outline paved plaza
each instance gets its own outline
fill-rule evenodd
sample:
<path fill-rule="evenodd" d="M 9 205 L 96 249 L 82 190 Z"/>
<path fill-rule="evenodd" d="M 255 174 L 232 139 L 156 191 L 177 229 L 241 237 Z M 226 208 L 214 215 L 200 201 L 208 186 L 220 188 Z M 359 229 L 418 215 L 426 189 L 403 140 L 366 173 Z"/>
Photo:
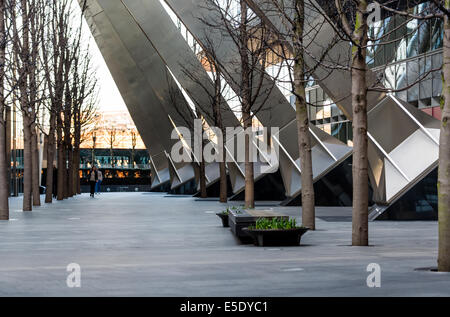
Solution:
<path fill-rule="evenodd" d="M 215 213 L 224 209 L 225 205 L 213 200 L 201 201 L 192 197 L 167 195 L 158 193 L 106 193 L 94 199 L 86 195 L 36 208 L 32 213 L 21 213 L 21 199 L 11 198 L 11 222 L 0 222 L 0 296 L 279 296 L 450 296 L 450 274 L 414 270 L 418 268 L 436 266 L 437 250 L 437 222 L 370 222 L 371 247 L 351 247 L 351 210 L 347 208 L 317 208 L 317 231 L 307 233 L 302 240 L 303 247 L 264 248 L 239 244 L 227 228 L 223 228 Z M 67 266 L 70 262 L 81 265 L 81 288 L 67 288 Z M 365 270 L 370 262 L 381 265 L 381 288 L 368 288 L 366 281 L 369 272 Z M 301 217 L 300 207 L 279 207 L 269 202 L 259 205 L 256 209 L 271 209 L 293 216 Z"/>

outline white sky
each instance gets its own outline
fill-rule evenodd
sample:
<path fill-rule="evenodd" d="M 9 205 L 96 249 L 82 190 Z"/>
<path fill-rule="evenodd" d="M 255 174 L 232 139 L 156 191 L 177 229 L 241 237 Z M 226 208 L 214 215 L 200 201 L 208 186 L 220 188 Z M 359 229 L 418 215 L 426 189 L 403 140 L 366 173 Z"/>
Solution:
<path fill-rule="evenodd" d="M 97 75 L 99 79 L 100 90 L 99 93 L 99 109 L 102 111 L 127 111 L 126 106 L 118 89 L 115 83 L 97 46 L 93 45 L 91 48 L 93 56 L 94 61 L 98 66 Z"/>

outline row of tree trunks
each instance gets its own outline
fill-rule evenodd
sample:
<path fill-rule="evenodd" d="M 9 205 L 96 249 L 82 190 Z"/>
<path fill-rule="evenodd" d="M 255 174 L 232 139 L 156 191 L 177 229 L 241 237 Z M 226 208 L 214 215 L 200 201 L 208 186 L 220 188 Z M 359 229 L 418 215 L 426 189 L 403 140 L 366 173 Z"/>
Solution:
<path fill-rule="evenodd" d="M 56 185 L 57 191 L 57 199 L 61 200 L 81 194 L 79 169 L 80 163 L 80 153 L 79 142 L 75 142 L 76 146 L 72 146 L 72 140 L 71 139 L 68 147 L 66 142 L 59 143 L 58 148 L 55 143 L 55 132 L 56 128 L 51 127 L 49 135 L 47 137 L 47 162 L 46 197 L 45 199 L 46 203 L 52 203 L 53 197 L 53 189 Z M 55 152 L 58 151 L 58 156 L 61 155 L 61 159 L 57 159 L 57 175 L 56 184 L 53 185 L 54 177 L 54 170 Z M 61 135 L 61 131 L 57 134 Z"/>
<path fill-rule="evenodd" d="M 5 122 L 4 117 L 6 109 L 4 90 L 5 78 L 5 69 L 4 65 L 6 60 L 5 56 L 6 43 L 5 20 L 6 9 L 4 0 L 0 0 L 0 220 L 9 220 L 9 205 L 8 201 L 9 193 L 9 186 L 7 168 L 7 150 L 7 119 Z"/>
<path fill-rule="evenodd" d="M 8 202 L 11 168 L 8 164 L 11 156 L 11 109 L 7 106 L 7 102 L 13 104 L 22 114 L 24 140 L 23 197 L 23 211 L 32 211 L 33 206 L 40 206 L 41 202 L 40 193 L 41 163 L 41 136 L 45 131 L 46 123 L 37 120 L 45 106 L 50 114 L 49 131 L 45 137 L 47 145 L 47 174 L 45 203 L 51 203 L 54 193 L 54 169 L 53 162 L 57 157 L 57 196 L 59 200 L 72 196 L 80 192 L 79 166 L 80 158 L 79 148 L 81 141 L 73 138 L 81 138 L 81 125 L 92 119 L 91 115 L 81 118 L 85 107 L 84 102 L 90 96 L 95 94 L 96 81 L 89 59 L 88 48 L 84 57 L 84 48 L 80 45 L 83 32 L 81 26 L 84 20 L 80 19 L 77 27 L 73 20 L 79 18 L 73 11 L 78 4 L 74 1 L 16 0 L 0 0 L 0 179 L 0 219 L 9 219 Z M 5 98 L 4 88 L 6 72 L 8 76 L 8 88 L 14 87 Z M 78 110 L 79 120 L 74 125 L 72 109 L 76 106 Z M 77 68 L 73 66 L 75 60 L 81 60 L 83 74 L 79 73 Z M 95 112 L 94 97 L 84 112 Z M 6 50 L 8 44 L 11 50 L 11 57 L 6 60 Z M 71 135 L 73 124 L 78 132 L 75 137 Z M 86 10 L 87 2 L 83 1 L 82 12 Z M 82 93 L 78 94 L 78 88 Z"/>

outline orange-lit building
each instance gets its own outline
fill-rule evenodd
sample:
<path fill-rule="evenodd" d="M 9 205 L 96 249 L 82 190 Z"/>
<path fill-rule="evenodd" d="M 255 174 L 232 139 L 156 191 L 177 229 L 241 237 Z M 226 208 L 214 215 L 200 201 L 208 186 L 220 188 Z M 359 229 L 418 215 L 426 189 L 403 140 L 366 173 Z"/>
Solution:
<path fill-rule="evenodd" d="M 133 147 L 136 149 L 147 149 L 139 134 L 128 111 L 124 110 L 122 111 L 113 111 L 103 112 L 97 116 L 97 120 L 85 131 L 81 148 L 86 149 L 90 149 L 94 148 L 101 149 L 108 149 L 112 147 L 114 149 L 132 149 Z"/>

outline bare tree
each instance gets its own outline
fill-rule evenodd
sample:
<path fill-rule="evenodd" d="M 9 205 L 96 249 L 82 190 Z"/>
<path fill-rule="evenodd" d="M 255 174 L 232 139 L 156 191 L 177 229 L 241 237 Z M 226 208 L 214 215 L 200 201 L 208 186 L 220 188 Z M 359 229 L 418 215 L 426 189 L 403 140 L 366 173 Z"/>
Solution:
<path fill-rule="evenodd" d="M 306 66 L 304 60 L 304 46 L 303 42 L 305 21 L 305 4 L 303 0 L 299 0 L 295 2 L 296 8 L 295 24 L 293 38 L 293 49 L 295 61 L 294 66 L 294 88 L 296 100 L 296 115 L 298 130 L 298 138 L 300 159 L 301 163 L 302 199 L 302 221 L 303 225 L 315 231 L 315 197 L 313 181 L 313 175 L 311 149 L 311 143 L 309 133 L 309 118 L 306 100 L 305 81 L 306 76 L 305 71 Z"/>
<path fill-rule="evenodd" d="M 98 117 L 97 106 L 97 95 L 92 95 L 85 100 L 81 107 L 77 109 L 74 113 L 74 149 L 74 164 L 73 162 L 74 170 L 74 189 L 76 192 L 76 194 L 81 194 L 80 174 L 81 154 L 81 144 L 92 137 L 95 130 L 95 124 Z"/>
<path fill-rule="evenodd" d="M 47 151 L 47 156 L 46 203 L 51 203 L 53 194 L 53 178 L 54 168 L 53 164 L 56 152 L 56 144 L 58 145 L 57 160 L 57 199 L 61 201 L 64 197 L 63 188 L 65 169 L 63 142 L 62 123 L 61 114 L 67 87 L 67 82 L 69 77 L 67 73 L 68 69 L 66 66 L 68 57 L 67 54 L 69 50 L 71 7 L 70 9 L 71 0 L 53 1 L 48 10 L 50 24 L 43 36 L 42 47 L 42 57 L 49 98 L 49 102 L 47 110 L 50 114 L 47 138 L 48 142 Z"/>
<path fill-rule="evenodd" d="M 257 7 L 253 1 L 248 1 L 254 10 L 264 17 L 264 22 L 276 32 L 275 36 L 277 40 L 271 47 L 273 53 L 279 60 L 279 67 L 286 67 L 288 71 L 288 78 L 278 78 L 278 82 L 291 84 L 290 92 L 295 98 L 298 142 L 300 162 L 302 188 L 301 192 L 302 198 L 302 219 L 303 225 L 315 231 L 315 195 L 314 190 L 310 132 L 308 110 L 308 104 L 306 98 L 306 86 L 310 83 L 315 70 L 322 65 L 327 52 L 332 48 L 335 42 L 328 43 L 322 50 L 320 56 L 311 57 L 308 50 L 309 46 L 315 39 L 314 30 L 320 29 L 320 25 L 313 26 L 308 24 L 306 9 L 316 12 L 309 4 L 308 8 L 305 0 L 268 0 L 265 4 L 265 12 L 258 12 L 262 9 Z M 282 26 L 278 29 L 268 21 L 267 14 L 276 14 L 282 22 Z M 309 65 L 304 60 L 309 57 L 313 63 Z M 331 73 L 330 69 L 324 76 Z"/>
<path fill-rule="evenodd" d="M 200 197 L 203 198 L 207 198 L 208 194 L 207 193 L 207 188 L 206 169 L 206 165 L 203 151 L 202 151 L 199 165 L 200 167 L 200 175 L 199 179 L 200 185 Z M 207 129 L 205 125 L 206 121 L 205 120 L 202 116 L 199 110 L 197 110 L 197 117 L 202 119 L 202 131 L 206 130 Z M 206 144 L 206 140 L 202 139 L 202 145 L 203 143 L 202 149 Z"/>
<path fill-rule="evenodd" d="M 80 190 L 79 182 L 80 180 L 79 170 L 80 160 L 80 145 L 82 142 L 82 130 L 91 124 L 95 119 L 97 108 L 97 80 L 95 71 L 92 67 L 92 62 L 88 46 L 85 53 L 80 47 L 76 48 L 74 54 L 74 60 L 71 72 L 72 76 L 71 80 L 69 93 L 70 97 L 71 109 L 68 114 L 67 124 L 69 125 L 67 132 L 69 138 L 66 142 L 67 151 L 69 155 L 68 180 L 68 196 L 76 195 Z"/>
<path fill-rule="evenodd" d="M 11 81 L 10 85 L 14 87 L 17 82 L 17 90 L 15 91 L 19 104 L 23 119 L 24 141 L 24 184 L 23 211 L 32 211 L 32 201 L 34 205 L 40 205 L 39 190 L 39 182 L 36 173 L 33 178 L 34 169 L 38 166 L 36 154 L 37 140 L 37 114 L 43 98 L 42 91 L 43 93 L 42 80 L 39 70 L 39 49 L 45 22 L 43 12 L 45 5 L 44 0 L 20 0 L 20 2 L 11 0 L 12 43 L 12 57 L 14 62 L 12 74 L 16 75 Z"/>
<path fill-rule="evenodd" d="M 443 67 L 442 73 L 443 83 L 443 99 L 441 104 L 442 114 L 442 120 L 440 136 L 439 171 L 438 180 L 439 217 L 439 242 L 438 271 L 450 272 L 450 172 L 450 128 L 449 124 L 450 114 L 450 5 L 449 1 L 439 1 L 440 8 L 443 13 L 444 24 Z"/>
<path fill-rule="evenodd" d="M 30 99 L 34 101 L 32 116 L 31 133 L 31 149 L 32 179 L 32 198 L 33 206 L 40 206 L 40 176 L 41 178 L 39 151 L 40 138 L 39 127 L 39 114 L 42 109 L 43 102 L 46 98 L 45 87 L 45 81 L 42 75 L 40 60 L 40 50 L 42 35 L 47 22 L 46 21 L 45 11 L 47 3 L 43 0 L 33 0 L 29 5 L 33 10 L 30 21 L 31 50 L 31 62 L 33 66 L 30 78 L 30 93 Z"/>
<path fill-rule="evenodd" d="M 253 129 L 253 119 L 259 112 L 263 110 L 270 95 L 275 85 L 275 81 L 267 81 L 268 77 L 264 70 L 268 67 L 268 59 L 272 38 L 272 32 L 260 20 L 255 14 L 251 13 L 245 0 L 208 0 L 206 9 L 214 11 L 216 17 L 214 22 L 210 19 L 202 18 L 203 23 L 214 30 L 217 30 L 232 41 L 237 48 L 239 58 L 235 66 L 240 68 L 240 74 L 239 78 L 228 69 L 220 58 L 215 59 L 222 71 L 224 76 L 238 97 L 241 105 L 242 124 L 245 130 Z M 245 207 L 254 209 L 254 164 L 251 158 L 251 135 L 246 132 L 245 139 Z"/>
<path fill-rule="evenodd" d="M 352 245 L 357 246 L 367 246 L 369 242 L 368 239 L 368 203 L 369 199 L 368 184 L 369 180 L 368 173 L 368 139 L 367 130 L 368 126 L 367 115 L 367 93 L 368 89 L 367 78 L 367 67 L 366 62 L 368 38 L 367 7 L 367 0 L 355 0 L 350 3 L 346 0 L 335 0 L 335 5 L 338 15 L 338 23 L 336 23 L 339 36 L 350 42 L 352 46 L 351 60 L 349 64 L 349 69 L 351 73 L 352 83 L 351 93 L 352 97 L 353 121 L 353 163 L 352 167 L 353 171 L 353 202 Z M 348 20 L 350 16 L 353 20 Z"/>
<path fill-rule="evenodd" d="M 63 49 L 66 44 L 65 38 L 68 38 L 67 17 L 64 13 L 68 4 L 67 0 L 60 2 L 53 2 L 49 9 L 50 22 L 49 27 L 43 35 L 42 48 L 42 53 L 43 67 L 47 85 L 49 100 L 47 107 L 49 114 L 49 124 L 47 136 L 47 167 L 46 192 L 45 203 L 52 203 L 53 191 L 54 186 L 53 181 L 54 167 L 53 163 L 55 159 L 56 149 L 56 142 L 57 118 L 62 103 L 64 91 L 63 78 Z"/>
<path fill-rule="evenodd" d="M 368 118 L 367 113 L 369 92 L 397 92 L 408 89 L 427 77 L 433 70 L 418 78 L 407 86 L 399 89 L 384 87 L 383 82 L 383 76 L 376 76 L 368 71 L 367 58 L 370 51 L 379 46 L 388 45 L 398 40 L 395 36 L 395 32 L 411 20 L 405 19 L 401 24 L 390 30 L 386 30 L 382 35 L 370 33 L 369 20 L 370 14 L 367 0 L 352 1 L 348 0 L 335 0 L 334 10 L 337 16 L 331 18 L 326 14 L 322 15 L 333 28 L 338 40 L 351 43 L 351 50 L 348 64 L 330 64 L 326 66 L 332 69 L 348 70 L 351 74 L 351 93 L 352 113 L 347 115 L 351 115 L 353 123 L 353 207 L 352 244 L 356 246 L 367 246 L 369 242 L 368 221 L 368 203 L 369 199 L 368 182 L 368 172 L 369 168 L 368 159 Z M 387 1 L 395 6 L 396 2 Z"/>
<path fill-rule="evenodd" d="M 56 126 L 57 130 L 58 156 L 58 200 L 64 199 L 74 195 L 74 176 L 73 137 L 72 132 L 74 112 L 74 106 L 78 107 L 79 100 L 77 100 L 80 87 L 78 86 L 80 78 L 84 78 L 83 75 L 78 74 L 79 69 L 76 62 L 81 62 L 83 31 L 82 26 L 84 13 L 87 5 L 85 0 L 81 5 L 81 16 L 77 18 L 79 22 L 75 22 L 77 17 L 74 13 L 75 0 L 68 0 L 66 10 L 60 13 L 68 20 L 62 25 L 68 31 L 64 40 L 66 44 L 62 49 L 63 79 L 64 90 L 62 106 L 57 116 Z"/>
<path fill-rule="evenodd" d="M 89 48 L 83 49 L 82 45 L 83 35 L 82 24 L 87 2 L 81 2 L 81 16 L 77 17 L 73 0 L 64 0 L 50 4 L 48 12 L 50 24 L 43 38 L 42 56 L 46 80 L 48 85 L 49 103 L 47 109 L 50 114 L 48 133 L 48 144 L 47 189 L 46 202 L 51 202 L 52 198 L 53 178 L 53 163 L 55 155 L 56 143 L 58 152 L 57 159 L 58 172 L 57 177 L 57 199 L 61 200 L 74 195 L 79 191 L 79 162 L 80 158 L 79 149 L 81 142 L 82 129 L 92 118 L 95 106 L 88 99 L 96 90 L 96 80 L 90 57 L 87 52 Z"/>
<path fill-rule="evenodd" d="M 208 101 L 207 104 L 203 104 L 196 96 L 192 94 L 191 97 L 201 113 L 207 114 L 211 112 L 209 108 L 212 108 L 212 113 L 214 125 L 221 130 L 223 140 L 226 140 L 226 129 L 222 119 L 223 105 L 226 105 L 226 101 L 224 98 L 227 88 L 227 86 L 223 84 L 223 78 L 221 69 L 219 63 L 217 62 L 218 58 L 214 41 L 206 35 L 205 36 L 201 46 L 203 51 L 199 54 L 199 58 L 205 70 L 209 73 L 213 83 L 213 90 L 208 84 L 204 82 L 204 78 L 190 69 L 196 69 L 189 67 L 183 66 L 183 73 L 201 89 L 202 93 L 208 97 Z M 221 146 L 218 150 L 222 157 L 219 163 L 220 177 L 220 202 L 226 203 L 228 199 L 228 187 L 226 163 L 226 157 L 225 142 L 222 142 Z"/>
<path fill-rule="evenodd" d="M 91 62 L 90 56 L 87 54 L 83 56 L 84 60 L 83 67 L 80 73 L 77 68 L 74 73 L 73 92 L 73 96 L 72 97 L 74 105 L 73 114 L 73 158 L 72 170 L 73 180 L 73 195 L 81 193 L 80 182 L 80 146 L 86 136 L 86 133 L 95 121 L 97 113 L 97 80 L 94 71 L 90 68 Z M 74 65 L 78 65 L 77 61 Z"/>
<path fill-rule="evenodd" d="M 447 124 L 450 117 L 450 5 L 449 1 L 439 0 L 431 0 L 429 9 L 414 15 L 408 8 L 403 9 L 390 6 L 391 2 L 385 3 L 378 3 L 382 8 L 392 14 L 422 21 L 434 19 L 441 19 L 444 25 L 443 36 L 443 55 L 442 76 L 443 90 L 441 100 L 441 105 L 442 115 L 441 122 L 439 155 L 438 190 L 439 243 L 438 258 L 438 270 L 444 272 L 450 272 L 450 172 L 450 126 Z M 409 5 L 417 4 L 413 2 Z"/>
<path fill-rule="evenodd" d="M 176 83 L 173 78 L 169 70 L 166 69 L 166 79 L 168 90 L 168 95 L 171 104 L 176 113 L 178 119 L 181 120 L 184 125 L 192 131 L 194 131 L 194 121 L 197 117 L 197 119 L 202 119 L 201 112 L 197 110 L 195 115 L 191 108 L 186 105 L 187 101 L 182 94 Z M 200 188 L 200 194 L 201 198 L 207 198 L 207 190 L 206 167 L 204 159 L 203 153 L 204 152 L 200 153 L 201 157 L 196 158 L 192 152 L 191 155 L 194 162 L 198 163 L 199 182 Z M 202 138 L 203 147 L 205 144 L 205 140 Z M 202 131 L 205 129 L 204 124 L 202 124 Z"/>
<path fill-rule="evenodd" d="M 7 126 L 5 118 L 4 118 L 6 106 L 4 89 L 5 79 L 4 81 L 5 76 L 6 48 L 7 35 L 6 28 L 6 7 L 7 5 L 5 0 L 0 0 L 0 220 L 9 220 L 9 205 L 8 201 L 9 193 L 9 184 L 7 170 L 7 161 L 11 159 L 6 156 L 6 126 Z"/>

